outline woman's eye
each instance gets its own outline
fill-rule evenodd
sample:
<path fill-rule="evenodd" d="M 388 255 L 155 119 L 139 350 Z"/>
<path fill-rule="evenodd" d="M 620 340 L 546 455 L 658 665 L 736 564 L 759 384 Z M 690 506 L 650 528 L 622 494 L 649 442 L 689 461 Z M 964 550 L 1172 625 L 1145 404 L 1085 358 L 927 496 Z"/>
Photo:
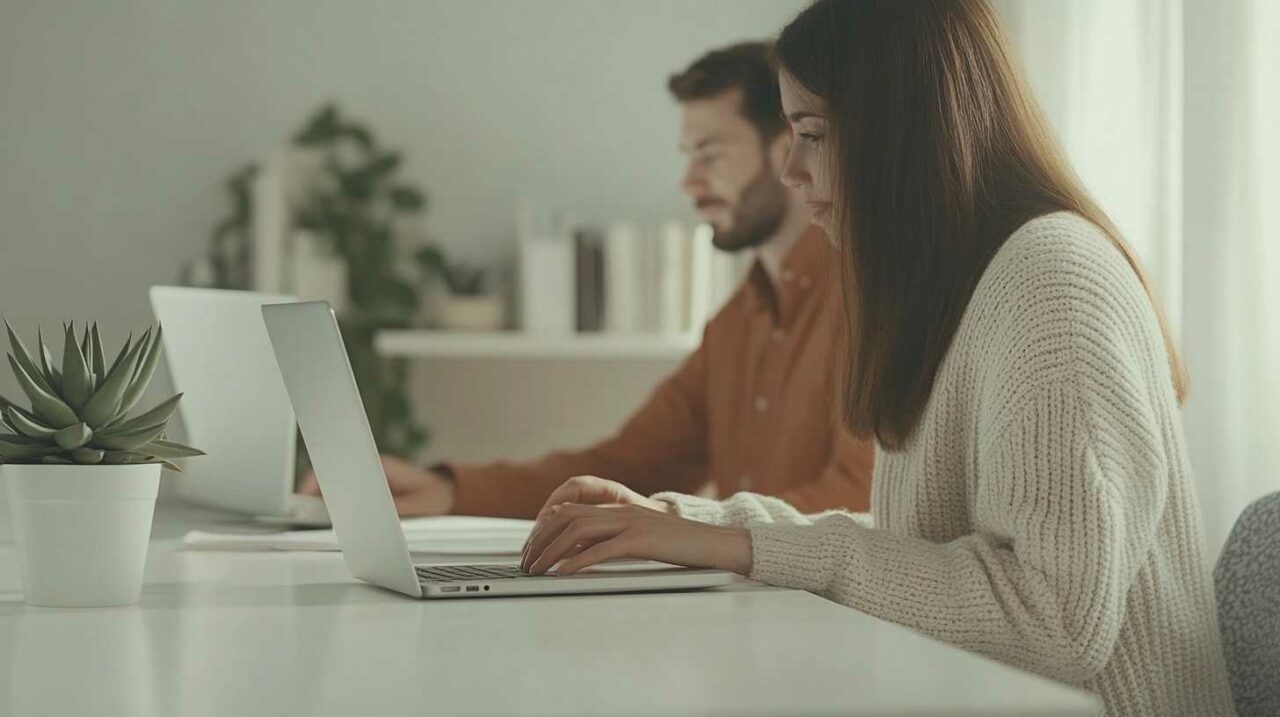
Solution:
<path fill-rule="evenodd" d="M 817 134 L 811 133 L 800 133 L 799 136 L 804 140 L 812 144 L 817 144 L 821 142 L 822 136 Z"/>

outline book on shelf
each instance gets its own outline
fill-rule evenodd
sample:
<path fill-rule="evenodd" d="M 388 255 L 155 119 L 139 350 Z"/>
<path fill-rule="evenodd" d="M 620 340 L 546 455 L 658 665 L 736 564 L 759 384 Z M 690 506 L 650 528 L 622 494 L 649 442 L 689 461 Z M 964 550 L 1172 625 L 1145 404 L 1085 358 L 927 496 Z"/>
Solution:
<path fill-rule="evenodd" d="M 711 228 L 672 221 L 657 226 L 618 221 L 603 227 L 584 225 L 572 230 L 574 281 L 567 284 L 574 308 L 574 325 L 577 331 L 674 336 L 700 332 L 706 322 L 736 290 L 751 255 L 736 256 L 714 250 Z"/>
<path fill-rule="evenodd" d="M 571 287 L 575 286 L 575 272 L 574 245 L 567 222 L 562 214 L 544 208 L 529 200 L 521 200 L 517 227 L 520 279 L 520 302 L 523 328 L 529 332 L 561 334 L 572 333 L 576 327 L 576 306 Z"/>
<path fill-rule="evenodd" d="M 598 332 L 603 330 L 605 325 L 604 264 L 604 233 L 595 227 L 580 227 L 574 233 L 574 246 L 576 275 L 575 299 L 576 309 L 576 329 L 580 332 Z"/>

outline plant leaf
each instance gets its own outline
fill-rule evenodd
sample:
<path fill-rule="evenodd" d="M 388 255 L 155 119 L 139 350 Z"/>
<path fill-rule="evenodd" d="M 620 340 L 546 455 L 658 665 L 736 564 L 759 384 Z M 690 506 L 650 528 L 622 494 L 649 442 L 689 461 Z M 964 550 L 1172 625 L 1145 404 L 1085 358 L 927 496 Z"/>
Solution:
<path fill-rule="evenodd" d="M 128 355 L 116 361 L 102 384 L 87 403 L 81 413 L 84 420 L 91 428 L 97 429 L 103 426 L 122 413 L 119 409 L 124 395 L 139 358 L 141 351 L 145 346 L 145 342 L 141 340 L 128 350 Z"/>
<path fill-rule="evenodd" d="M 79 412 L 93 393 L 92 381 L 87 364 L 76 340 L 74 326 L 70 326 L 66 331 L 62 361 L 63 399 L 74 411 Z"/>
<path fill-rule="evenodd" d="M 157 425 L 162 425 L 166 423 L 183 394 L 180 393 L 168 399 L 146 412 L 126 421 L 119 423 L 109 423 L 99 431 L 99 435 L 106 436 L 135 431 Z"/>
<path fill-rule="evenodd" d="M 7 424 L 12 426 L 17 433 L 33 438 L 44 439 L 47 443 L 52 441 L 57 431 L 32 418 L 25 415 L 16 408 L 13 406 L 3 409 Z"/>
<path fill-rule="evenodd" d="M 42 463 L 46 464 L 69 465 L 74 465 L 74 461 L 59 455 L 47 455 L 42 458 Z"/>
<path fill-rule="evenodd" d="M 38 347 L 40 362 L 40 367 L 47 382 L 55 392 L 61 392 L 61 374 L 55 370 L 54 362 L 50 353 L 42 338 L 42 331 L 38 326 Z"/>
<path fill-rule="evenodd" d="M 90 353 L 91 349 L 90 344 L 90 327 L 88 322 L 86 321 L 83 334 L 83 337 L 80 343 L 81 354 L 85 361 L 86 365 L 90 365 Z"/>
<path fill-rule="evenodd" d="M 9 363 L 21 387 L 31 401 L 33 413 L 50 426 L 56 428 L 62 428 L 77 423 L 80 419 L 72 409 L 60 398 L 36 385 L 30 376 L 13 355 L 8 355 Z"/>
<path fill-rule="evenodd" d="M 159 425 L 138 431 L 97 438 L 94 442 L 94 447 L 118 451 L 134 451 L 159 437 L 164 432 L 164 425 Z"/>
<path fill-rule="evenodd" d="M 97 323 L 95 322 L 92 327 L 91 340 L 91 359 L 90 363 L 92 371 L 97 381 L 105 380 L 106 375 L 104 354 Z"/>
<path fill-rule="evenodd" d="M 161 458 L 157 458 L 158 462 L 166 469 L 176 472 L 181 473 L 182 471 L 181 467 L 177 464 L 168 460 Z"/>
<path fill-rule="evenodd" d="M 157 325 L 157 329 L 147 346 L 147 350 L 144 358 L 139 359 L 133 379 L 124 395 L 119 413 L 126 413 L 133 408 L 142 397 L 151 380 L 157 366 L 162 347 L 162 326 Z"/>
<path fill-rule="evenodd" d="M 4 321 L 13 354 L 19 365 L 23 367 L 31 381 L 47 393 L 56 394 L 53 388 L 37 368 L 24 344 L 6 319 Z"/>
<path fill-rule="evenodd" d="M 108 370 L 107 374 L 111 373 L 117 367 L 121 361 L 129 352 L 132 342 L 132 331 L 130 333 L 119 353 L 118 353 L 111 366 Z"/>
<path fill-rule="evenodd" d="M 207 455 L 203 451 L 189 446 L 161 439 L 157 439 L 136 451 L 141 454 L 163 458 L 172 458 L 193 457 Z"/>
<path fill-rule="evenodd" d="M 418 211 L 422 209 L 425 203 L 425 199 L 421 192 L 413 187 L 405 185 L 392 186 L 389 192 L 389 197 L 392 204 L 398 209 L 409 212 Z"/>
<path fill-rule="evenodd" d="M 101 464 L 114 465 L 127 464 L 140 462 L 142 457 L 128 451 L 105 451 Z"/>
<path fill-rule="evenodd" d="M 11 462 L 27 461 L 37 459 L 60 452 L 59 447 L 43 442 L 28 442 L 33 440 L 22 436 L 8 435 L 0 435 L 0 456 Z"/>
<path fill-rule="evenodd" d="M 54 439 L 61 448 L 69 452 L 83 447 L 91 441 L 94 435 L 92 430 L 85 423 L 78 423 L 56 432 Z"/>
<path fill-rule="evenodd" d="M 105 451 L 89 448 L 79 448 L 71 452 L 71 457 L 76 463 L 84 465 L 93 465 L 101 463 L 105 455 Z"/>

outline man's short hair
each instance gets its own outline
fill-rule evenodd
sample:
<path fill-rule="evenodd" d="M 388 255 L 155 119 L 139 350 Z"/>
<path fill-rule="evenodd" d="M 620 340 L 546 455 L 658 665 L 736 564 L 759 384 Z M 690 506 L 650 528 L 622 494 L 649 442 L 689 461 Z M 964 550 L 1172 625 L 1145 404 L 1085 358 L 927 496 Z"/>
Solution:
<path fill-rule="evenodd" d="M 740 43 L 712 51 L 697 59 L 684 71 L 671 75 L 667 86 L 678 102 L 711 98 L 736 89 L 742 92 L 741 114 L 755 127 L 763 140 L 771 140 L 787 127 L 782 115 L 779 86 L 771 42 L 756 41 Z"/>

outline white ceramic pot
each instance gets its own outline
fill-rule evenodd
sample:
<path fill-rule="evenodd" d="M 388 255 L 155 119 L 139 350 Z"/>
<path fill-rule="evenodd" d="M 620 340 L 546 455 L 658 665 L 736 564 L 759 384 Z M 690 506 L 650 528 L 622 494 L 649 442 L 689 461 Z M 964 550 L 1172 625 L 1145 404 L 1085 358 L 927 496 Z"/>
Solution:
<path fill-rule="evenodd" d="M 83 607 L 133 604 L 139 600 L 161 470 L 160 464 L 89 466 L 0 464 L 0 475 L 8 498 L 12 535 L 17 551 L 25 601 L 32 605 L 56 607 Z"/>
<path fill-rule="evenodd" d="M 495 294 L 472 296 L 446 295 L 441 302 L 438 316 L 441 327 L 446 329 L 468 331 L 496 331 L 504 326 L 504 306 L 501 295 Z"/>

